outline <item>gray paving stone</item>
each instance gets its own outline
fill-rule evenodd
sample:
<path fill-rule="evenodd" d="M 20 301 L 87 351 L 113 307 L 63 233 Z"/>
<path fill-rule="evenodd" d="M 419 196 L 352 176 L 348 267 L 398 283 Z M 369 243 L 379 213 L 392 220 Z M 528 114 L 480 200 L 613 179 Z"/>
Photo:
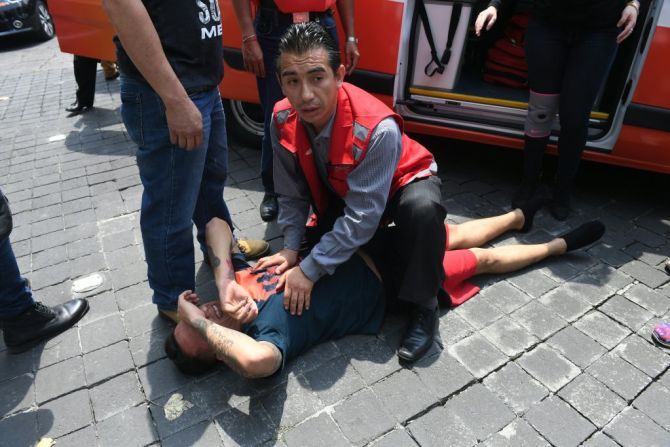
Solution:
<path fill-rule="evenodd" d="M 552 396 L 539 403 L 534 406 L 526 413 L 525 418 L 535 429 L 553 445 L 558 446 L 574 446 L 579 444 L 594 432 L 595 428 L 592 424 L 559 398 Z"/>
<path fill-rule="evenodd" d="M 462 365 L 446 352 L 442 352 L 441 355 L 422 358 L 414 364 L 412 368 L 418 375 L 420 379 L 427 387 L 438 399 L 442 399 L 461 389 L 474 380 L 474 378 Z"/>
<path fill-rule="evenodd" d="M 304 377 L 290 375 L 285 385 L 278 386 L 272 391 L 259 399 L 270 417 L 276 425 L 282 428 L 294 426 L 309 416 L 317 412 L 320 407 L 320 403 L 316 394 L 310 389 L 308 389 Z"/>
<path fill-rule="evenodd" d="M 616 415 L 626 407 L 626 402 L 604 386 L 604 385 L 587 374 L 582 374 L 574 380 L 559 392 L 559 396 L 569 403 L 590 421 L 599 428 L 603 427 Z"/>
<path fill-rule="evenodd" d="M 636 408 L 644 413 L 658 424 L 670 432 L 670 406 L 668 406 L 668 399 L 670 399 L 670 390 L 666 387 L 658 383 L 653 383 L 632 403 Z"/>
<path fill-rule="evenodd" d="M 79 335 L 84 354 L 92 351 L 115 343 L 126 338 L 126 336 L 123 323 L 119 314 L 114 314 L 93 322 L 85 326 L 79 327 Z"/>
<path fill-rule="evenodd" d="M 538 342 L 537 338 L 532 335 L 514 321 L 508 317 L 503 317 L 479 332 L 501 351 L 509 357 L 514 357 L 521 353 L 531 346 Z"/>
<path fill-rule="evenodd" d="M 138 374 L 145 394 L 151 400 L 156 399 L 183 386 L 192 380 L 189 377 L 184 375 L 177 370 L 169 359 L 165 358 L 149 365 L 138 370 Z"/>
<path fill-rule="evenodd" d="M 600 306 L 599 310 L 615 320 L 626 326 L 633 331 L 637 330 L 653 317 L 653 314 L 647 310 L 619 295 L 615 295 L 607 300 L 604 304 Z"/>
<path fill-rule="evenodd" d="M 670 433 L 656 424 L 644 414 L 639 411 L 628 407 L 605 428 L 605 433 L 611 437 L 619 444 L 624 447 L 635 447 L 639 446 L 652 447 L 662 447 L 670 445 Z"/>
<path fill-rule="evenodd" d="M 363 390 L 336 406 L 332 416 L 342 432 L 351 443 L 355 445 L 363 445 L 377 438 L 382 434 L 390 430 L 395 424 L 394 419 L 385 409 L 381 402 L 373 392 L 369 390 Z"/>
<path fill-rule="evenodd" d="M 72 391 L 86 386 L 83 363 L 81 357 L 74 357 L 56 364 L 39 370 L 35 376 L 35 389 L 37 402 L 40 403 L 71 392 Z"/>
<path fill-rule="evenodd" d="M 581 445 L 584 447 L 617 447 L 620 446 L 616 443 L 609 437 L 601 432 L 597 432 L 590 438 L 586 442 Z"/>
<path fill-rule="evenodd" d="M 331 405 L 360 390 L 366 386 L 365 382 L 351 364 L 344 357 L 337 357 L 306 373 L 305 377 L 311 389 L 316 392 L 321 402 L 325 405 Z"/>
<path fill-rule="evenodd" d="M 403 369 L 398 372 L 379 382 L 372 386 L 372 390 L 377 396 L 382 403 L 386 411 L 393 415 L 399 423 L 402 423 L 436 402 L 437 398 L 421 381 L 417 375 L 407 369 Z M 407 396 L 413 396 L 409 400 Z"/>
<path fill-rule="evenodd" d="M 36 405 L 34 383 L 34 378 L 32 374 L 25 374 L 0 383 L 0 395 L 4 396 L 0 402 L 0 419 L 7 415 L 14 413 L 21 410 L 24 410 Z"/>
<path fill-rule="evenodd" d="M 226 368 L 215 372 L 195 382 L 190 388 L 193 401 L 206 411 L 209 416 L 213 418 L 247 401 L 251 398 L 257 396 L 256 392 L 248 380 L 243 378 L 229 369 Z"/>
<path fill-rule="evenodd" d="M 207 419 L 207 410 L 199 405 L 199 403 L 194 397 L 194 387 L 189 385 L 168 394 L 152 402 L 149 407 L 159 436 L 162 439 L 170 436 L 182 430 L 197 424 Z M 184 401 L 186 406 L 181 414 L 172 420 L 168 419 L 166 415 L 165 408 L 170 399 L 179 399 Z"/>
<path fill-rule="evenodd" d="M 386 343 L 378 338 L 369 336 L 360 336 L 349 336 L 337 341 L 336 345 L 345 358 L 347 358 L 368 385 L 372 384 L 396 371 L 401 367 L 394 351 L 390 349 Z"/>
<path fill-rule="evenodd" d="M 136 407 L 132 407 L 105 420 L 97 424 L 100 447 L 133 446 L 144 446 L 152 443 L 158 439 L 152 423 L 150 413 L 146 405 L 143 404 Z"/>
<path fill-rule="evenodd" d="M 36 348 L 36 356 L 37 367 L 41 368 L 81 355 L 81 348 L 77 329 L 70 329 L 42 344 Z"/>
<path fill-rule="evenodd" d="M 638 393 L 650 383 L 651 379 L 645 374 L 614 354 L 609 354 L 602 357 L 586 370 L 590 374 L 625 399 L 625 400 L 630 401 L 636 397 Z"/>
<path fill-rule="evenodd" d="M 129 350 L 128 342 L 122 341 L 115 344 L 86 354 L 83 358 L 85 371 L 86 381 L 89 386 L 95 384 L 124 372 L 135 369 Z"/>
<path fill-rule="evenodd" d="M 343 447 L 351 445 L 340 431 L 338 427 L 328 414 L 323 413 L 315 418 L 309 419 L 285 433 L 284 438 L 287 445 L 301 446 L 310 447 L 308 446 L 320 447 L 326 445 L 331 446 L 341 446 Z"/>
<path fill-rule="evenodd" d="M 222 438 L 225 446 L 254 446 L 259 445 L 274 438 L 277 432 L 277 428 L 270 419 L 260 402 L 256 400 L 251 400 L 242 403 L 229 411 L 226 411 L 215 419 L 221 431 Z"/>
<path fill-rule="evenodd" d="M 511 408 L 518 414 L 522 414 L 535 403 L 541 401 L 548 393 L 547 389 L 540 383 L 528 374 L 515 363 L 509 363 L 508 365 L 484 379 L 484 385 L 496 394 Z"/>
<path fill-rule="evenodd" d="M 147 273 L 145 269 L 139 268 L 135 265 L 128 265 L 116 270 L 112 270 L 110 273 L 111 279 L 115 290 L 120 290 L 130 286 L 142 283 L 147 280 Z"/>
<path fill-rule="evenodd" d="M 653 378 L 658 376 L 670 366 L 670 356 L 648 342 L 635 335 L 631 335 L 616 347 L 614 352 L 642 371 L 649 376 Z"/>
<path fill-rule="evenodd" d="M 523 356 L 518 360 L 518 364 L 549 389 L 553 392 L 556 392 L 581 373 L 579 368 L 560 354 L 550 348 L 546 344 L 542 344 Z"/>
<path fill-rule="evenodd" d="M 484 442 L 484 447 L 542 447 L 551 445 L 545 440 L 527 423 L 522 419 L 516 419 L 495 435 Z"/>
<path fill-rule="evenodd" d="M 547 344 L 559 352 L 573 363 L 582 368 L 587 367 L 600 357 L 607 352 L 605 348 L 588 336 L 571 326 L 568 326 L 547 340 Z"/>
<path fill-rule="evenodd" d="M 607 284 L 603 284 L 601 280 L 597 280 L 585 274 L 577 277 L 572 281 L 562 286 L 566 293 L 574 296 L 578 296 L 593 306 L 597 306 L 615 293 L 616 289 Z"/>
<path fill-rule="evenodd" d="M 90 425 L 67 435 L 57 439 L 57 443 L 63 446 L 74 447 L 88 447 L 97 445 L 97 439 L 94 425 Z"/>
<path fill-rule="evenodd" d="M 556 287 L 558 283 L 552 279 L 538 271 L 534 270 L 530 270 L 515 276 L 509 277 L 508 281 L 521 290 L 534 298 L 539 298 L 550 290 Z"/>
<path fill-rule="evenodd" d="M 406 430 L 400 429 L 396 429 L 378 439 L 369 445 L 371 446 L 378 447 L 417 447 L 416 443 L 409 435 Z"/>
<path fill-rule="evenodd" d="M 500 281 L 483 289 L 480 293 L 481 297 L 491 304 L 497 307 L 507 314 L 512 312 L 529 302 L 532 298 L 528 295 L 506 281 Z"/>
<path fill-rule="evenodd" d="M 134 371 L 131 371 L 113 378 L 90 389 L 91 400 L 96 421 L 99 422 L 108 418 L 129 408 L 144 402 L 145 398 L 141 391 L 139 382 Z"/>
<path fill-rule="evenodd" d="M 161 440 L 162 447 L 181 447 L 185 446 L 200 447 L 214 447 L 218 446 L 223 447 L 224 444 L 219 435 L 214 422 L 204 421 L 200 423 Z"/>
<path fill-rule="evenodd" d="M 120 310 L 127 311 L 137 307 L 151 302 L 152 292 L 146 281 L 120 290 L 115 291 L 116 300 Z M 146 267 L 142 269 L 146 272 Z"/>
<path fill-rule="evenodd" d="M 124 313 L 123 317 L 126 333 L 130 338 L 135 337 L 144 333 L 160 329 L 165 330 L 172 327 L 172 325 L 164 319 L 159 317 L 155 304 L 148 303 L 148 304 L 134 308 Z"/>
<path fill-rule="evenodd" d="M 448 401 L 443 408 L 449 413 L 453 413 L 464 427 L 475 436 L 477 440 L 482 441 L 492 434 L 497 432 L 510 423 L 515 417 L 514 413 L 494 394 L 481 384 L 474 384 L 463 392 Z"/>
<path fill-rule="evenodd" d="M 650 266 L 638 260 L 632 260 L 621 267 L 621 271 L 622 271 L 630 275 L 649 287 L 656 288 L 669 281 L 666 273 L 658 269 Z"/>
<path fill-rule="evenodd" d="M 574 295 L 574 289 L 570 288 L 565 285 L 563 285 L 542 296 L 538 301 L 567 321 L 572 322 L 587 312 L 592 308 L 591 304 L 578 295 Z"/>
<path fill-rule="evenodd" d="M 53 415 L 50 413 L 42 412 L 43 424 L 41 430 L 38 430 L 37 418 L 38 412 L 34 411 L 32 412 L 20 413 L 4 419 L 0 419 L 0 433 L 3 433 L 0 437 L 0 447 L 15 447 L 20 446 L 31 447 L 47 432 L 53 423 Z M 49 422 L 47 425 L 47 418 Z"/>
<path fill-rule="evenodd" d="M 481 329 L 487 326 L 497 320 L 503 315 L 500 310 L 484 300 L 471 299 L 456 308 L 455 312 L 474 328 L 477 329 Z"/>
<path fill-rule="evenodd" d="M 650 311 L 656 316 L 661 316 L 670 309 L 670 298 L 666 297 L 654 290 L 642 284 L 636 284 L 626 290 L 625 295 L 627 298 Z"/>
<path fill-rule="evenodd" d="M 14 378 L 27 373 L 33 373 L 35 369 L 35 363 L 33 353 L 33 351 L 29 351 L 16 355 L 11 355 L 6 350 L 0 352 L 0 382 L 9 379 Z"/>
<path fill-rule="evenodd" d="M 567 323 L 554 312 L 545 306 L 537 302 L 533 301 L 509 315 L 522 326 L 526 328 L 530 333 L 541 339 L 545 339 L 565 326 Z"/>
<path fill-rule="evenodd" d="M 471 446 L 476 443 L 477 438 L 468 427 L 463 425 L 459 417 L 455 414 L 442 407 L 436 407 L 424 415 L 408 424 L 407 428 L 419 445 L 425 447 L 436 447 L 445 445 L 447 439 L 450 447 L 460 447 Z"/>
<path fill-rule="evenodd" d="M 617 247 L 611 245 L 605 242 L 601 242 L 588 250 L 588 253 L 598 258 L 604 262 L 616 268 L 618 268 L 630 261 L 632 258 Z"/>
<path fill-rule="evenodd" d="M 484 338 L 481 334 L 475 333 L 475 334 L 463 340 L 448 348 L 449 354 L 455 358 L 467 368 L 469 372 L 478 378 L 482 378 L 503 364 L 507 361 L 507 357 Z"/>
<path fill-rule="evenodd" d="M 454 312 L 449 311 L 440 318 L 439 333 L 440 338 L 444 344 L 449 345 L 454 344 L 457 342 L 473 333 L 474 329 L 464 320 Z"/>
<path fill-rule="evenodd" d="M 84 326 L 88 324 L 101 319 L 117 313 L 119 310 L 114 295 L 110 290 L 88 298 L 89 306 L 89 310 L 79 324 L 80 326 Z"/>
<path fill-rule="evenodd" d="M 65 245 L 60 245 L 37 253 L 34 253 L 32 257 L 32 269 L 37 270 L 41 269 L 61 263 L 62 263 L 68 260 L 67 250 Z"/>
<path fill-rule="evenodd" d="M 140 336 L 132 338 L 129 344 L 132 357 L 134 364 L 138 368 L 165 357 L 164 344 L 166 339 L 171 331 L 169 327 L 152 332 L 146 333 Z"/>
<path fill-rule="evenodd" d="M 44 437 L 56 438 L 91 424 L 93 421 L 93 414 L 91 408 L 88 390 L 84 389 L 66 395 L 42 405 L 37 412 L 38 426 L 39 431 Z"/>
<path fill-rule="evenodd" d="M 630 330 L 611 319 L 602 313 L 597 311 L 593 311 L 583 317 L 573 325 L 578 329 L 597 341 L 608 349 L 612 349 L 614 347 L 630 334 Z"/>

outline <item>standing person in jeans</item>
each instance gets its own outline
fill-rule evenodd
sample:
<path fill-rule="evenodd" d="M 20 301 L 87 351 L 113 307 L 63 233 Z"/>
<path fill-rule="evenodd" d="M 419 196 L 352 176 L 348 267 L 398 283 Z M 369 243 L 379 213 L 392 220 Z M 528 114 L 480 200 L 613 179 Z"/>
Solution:
<path fill-rule="evenodd" d="M 141 180 L 144 187 L 140 222 L 148 270 L 149 283 L 153 291 L 153 300 L 162 315 L 176 320 L 177 297 L 185 289 L 194 289 L 195 280 L 192 226 L 195 221 L 201 249 L 206 252 L 204 236 L 206 222 L 217 216 L 232 225 L 231 215 L 222 197 L 227 173 L 228 152 L 224 114 L 218 88 L 223 76 L 221 16 L 217 2 L 166 0 L 104 0 L 104 6 L 116 31 L 117 57 L 121 73 L 122 117 L 130 138 L 138 145 L 137 159 Z M 242 251 L 249 259 L 268 252 L 269 245 L 263 241 L 238 241 Z"/>
<path fill-rule="evenodd" d="M 20 353 L 39 343 L 55 336 L 73 326 L 85 315 L 89 307 L 88 302 L 84 299 L 73 299 L 61 304 L 50 307 L 34 300 L 30 286 L 27 280 L 21 276 L 9 238 L 12 228 L 12 218 L 7 199 L 0 190 L 0 327 L 3 331 L 4 342 L 10 353 Z"/>
<path fill-rule="evenodd" d="M 338 39 L 335 20 L 332 14 L 332 8 L 336 5 L 341 19 L 346 37 L 345 54 L 345 68 L 350 75 L 358 63 L 359 55 L 354 27 L 353 0 L 232 0 L 243 38 L 242 51 L 245 69 L 254 73 L 257 77 L 258 92 L 264 117 L 264 135 L 262 143 L 261 176 L 265 194 L 260 207 L 260 216 L 265 221 L 273 221 L 277 216 L 278 208 L 273 179 L 273 159 L 269 128 L 274 104 L 284 97 L 277 78 L 274 74 L 279 41 L 291 24 L 296 22 L 313 21 L 320 23 L 329 33 L 337 45 Z M 251 1 L 256 5 L 256 15 L 252 22 Z"/>
<path fill-rule="evenodd" d="M 614 60 L 618 44 L 630 36 L 635 26 L 639 12 L 640 4 L 637 0 L 548 0 L 535 2 L 525 39 L 525 51 L 529 69 L 528 73 L 530 93 L 526 123 L 523 174 L 522 184 L 512 199 L 512 208 L 516 208 L 534 196 L 541 176 L 543 157 L 550 135 L 555 114 L 559 112 L 561 132 L 558 143 L 559 158 L 550 211 L 557 220 L 565 220 L 570 214 L 570 198 L 580 160 L 586 141 L 591 108 Z M 504 0 L 491 0 L 487 9 L 480 13 L 475 24 L 475 31 L 478 36 L 483 29 L 489 30 L 497 19 L 497 12 Z"/>

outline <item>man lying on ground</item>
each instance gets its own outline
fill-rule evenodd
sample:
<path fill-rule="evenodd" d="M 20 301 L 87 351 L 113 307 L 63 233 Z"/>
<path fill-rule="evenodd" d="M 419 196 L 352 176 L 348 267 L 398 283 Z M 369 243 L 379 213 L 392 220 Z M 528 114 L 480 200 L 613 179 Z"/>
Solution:
<path fill-rule="evenodd" d="M 285 308 L 283 289 L 285 277 L 276 274 L 271 270 L 255 271 L 237 254 L 231 252 L 232 238 L 228 224 L 218 218 L 208 222 L 206 236 L 212 255 L 215 281 L 225 299 L 199 305 L 198 295 L 188 290 L 179 296 L 178 309 L 181 320 L 165 343 L 166 352 L 180 370 L 187 374 L 199 374 L 221 361 L 238 373 L 249 378 L 267 377 L 278 371 L 286 362 L 320 343 L 352 334 L 375 334 L 383 322 L 386 295 L 380 278 L 393 273 L 389 255 L 373 257 L 382 268 L 378 271 L 371 258 L 359 252 L 337 268 L 334 274 L 321 278 L 315 285 L 309 307 L 299 316 Z M 501 273 L 515 271 L 551 256 L 557 256 L 593 243 L 604 234 L 604 225 L 598 221 L 589 222 L 557 238 L 543 244 L 511 245 L 485 249 L 475 248 L 508 231 L 529 230 L 534 212 L 525 217 L 521 208 L 505 214 L 455 225 L 445 224 L 448 236 L 444 260 L 446 278 L 445 286 L 463 297 L 470 292 L 462 284 L 471 276 L 484 273 Z M 393 227 L 389 227 L 387 237 L 393 237 Z M 370 247 L 372 252 L 383 253 L 375 247 Z"/>

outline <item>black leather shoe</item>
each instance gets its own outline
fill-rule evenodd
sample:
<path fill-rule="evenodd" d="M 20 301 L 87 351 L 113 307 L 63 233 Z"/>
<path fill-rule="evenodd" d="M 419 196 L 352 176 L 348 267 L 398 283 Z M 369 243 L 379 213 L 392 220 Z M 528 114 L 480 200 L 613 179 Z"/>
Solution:
<path fill-rule="evenodd" d="M 278 203 L 276 195 L 272 193 L 265 193 L 265 194 L 260 206 L 260 216 L 263 221 L 268 222 L 275 220 L 277 216 L 278 212 Z"/>
<path fill-rule="evenodd" d="M 70 106 L 65 109 L 68 112 L 70 112 L 69 116 L 75 116 L 86 112 L 92 109 L 94 107 L 91 105 L 87 106 L 81 105 L 79 105 L 77 101 L 74 101 Z"/>
<path fill-rule="evenodd" d="M 411 321 L 404 336 L 397 354 L 400 359 L 410 362 L 414 362 L 421 358 L 433 344 L 435 330 L 438 324 L 438 310 L 437 306 L 433 309 L 416 306 L 412 312 Z"/>
<path fill-rule="evenodd" d="M 32 307 L 16 317 L 0 320 L 0 325 L 3 329 L 5 343 L 10 353 L 19 353 L 27 350 L 40 342 L 58 335 L 74 325 L 85 315 L 89 308 L 88 302 L 84 299 L 75 299 L 53 307 L 49 307 L 37 301 Z"/>

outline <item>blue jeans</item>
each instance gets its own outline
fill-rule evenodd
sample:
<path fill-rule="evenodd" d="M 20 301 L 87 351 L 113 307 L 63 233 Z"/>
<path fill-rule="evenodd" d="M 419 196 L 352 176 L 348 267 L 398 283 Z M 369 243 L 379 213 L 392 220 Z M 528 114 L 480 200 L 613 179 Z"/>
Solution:
<path fill-rule="evenodd" d="M 278 47 L 279 41 L 290 25 L 284 20 L 280 20 L 276 10 L 260 8 L 255 19 L 255 29 L 258 41 L 263 53 L 263 58 L 266 77 L 257 77 L 257 84 L 260 102 L 264 117 L 264 134 L 262 142 L 261 167 L 261 178 L 265 192 L 274 194 L 273 171 L 273 155 L 270 134 L 270 126 L 273 109 L 276 102 L 284 98 L 276 74 L 276 62 L 279 52 Z M 329 33 L 338 46 L 338 39 L 335 18 L 330 14 L 324 14 L 319 22 Z"/>
<path fill-rule="evenodd" d="M 8 237 L 0 241 L 0 319 L 10 318 L 18 315 L 31 307 L 34 303 L 31 291 L 27 284 L 27 282 L 20 274 L 18 266 Z"/>
<path fill-rule="evenodd" d="M 525 38 L 525 47 L 530 89 L 538 93 L 549 94 L 560 94 L 559 103 L 559 113 L 561 130 L 558 143 L 559 161 L 556 189 L 565 193 L 570 190 L 575 179 L 581 155 L 586 142 L 591 108 L 614 60 L 618 46 L 615 40 L 619 30 L 615 27 L 593 30 L 568 30 L 552 26 L 532 17 L 528 27 Z"/>
<path fill-rule="evenodd" d="M 140 223 L 148 271 L 149 284 L 153 291 L 153 302 L 163 309 L 176 309 L 178 295 L 183 291 L 195 289 L 195 275 L 192 224 L 197 226 L 197 236 L 201 249 L 205 250 L 205 226 L 210 219 L 217 217 L 227 221 L 232 229 L 232 219 L 223 198 L 223 192 L 227 174 L 228 152 L 224 113 L 218 89 L 190 95 L 191 99 L 201 112 L 203 120 L 203 144 L 195 150 L 188 151 L 170 143 L 164 105 L 159 97 L 147 83 L 126 77 L 121 77 L 121 114 L 129 136 L 138 145 L 137 160 L 141 180 L 144 187 L 142 198 Z"/>

